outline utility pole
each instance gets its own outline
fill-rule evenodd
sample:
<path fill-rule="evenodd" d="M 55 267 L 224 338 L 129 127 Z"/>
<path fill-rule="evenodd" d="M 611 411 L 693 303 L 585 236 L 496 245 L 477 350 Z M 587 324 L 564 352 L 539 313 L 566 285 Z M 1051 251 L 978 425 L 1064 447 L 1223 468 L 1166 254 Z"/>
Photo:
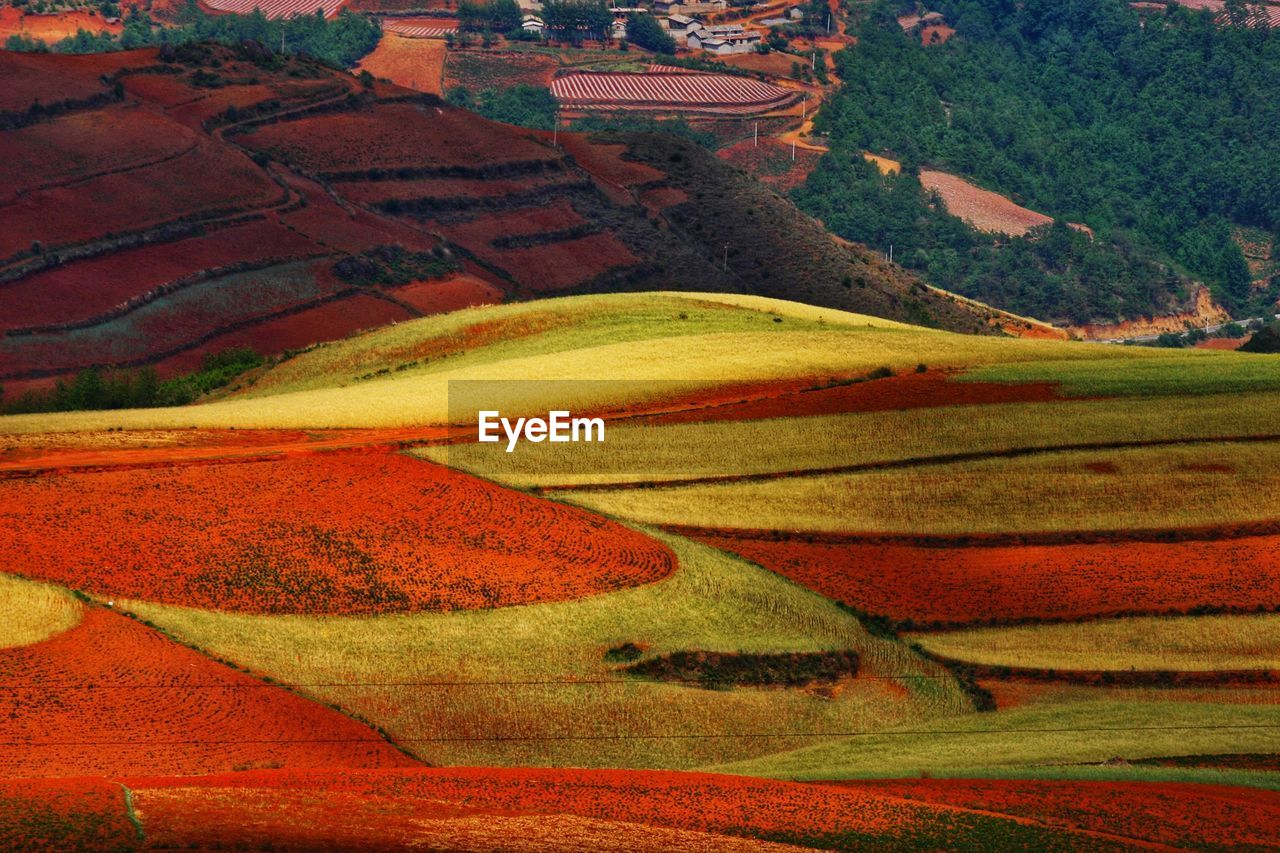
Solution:
<path fill-rule="evenodd" d="M 811 69 L 816 71 L 816 52 L 811 53 Z"/>
<path fill-rule="evenodd" d="M 807 92 L 802 99 L 802 121 L 807 119 Z"/>
<path fill-rule="evenodd" d="M 888 259 L 890 264 L 894 263 L 893 262 L 894 247 L 892 243 L 891 243 L 889 251 Z"/>
<path fill-rule="evenodd" d="M 827 27 L 826 27 L 828 35 L 830 35 L 831 29 L 831 15 L 832 14 L 828 13 L 827 20 Z"/>
<path fill-rule="evenodd" d="M 753 141 L 753 147 L 758 147 L 758 121 L 754 122 Z"/>
<path fill-rule="evenodd" d="M 729 244 L 725 244 L 724 249 L 723 264 L 722 271 L 727 272 L 727 256 Z"/>
<path fill-rule="evenodd" d="M 794 137 L 793 139 L 791 149 L 791 160 L 795 162 L 796 154 L 796 141 Z"/>

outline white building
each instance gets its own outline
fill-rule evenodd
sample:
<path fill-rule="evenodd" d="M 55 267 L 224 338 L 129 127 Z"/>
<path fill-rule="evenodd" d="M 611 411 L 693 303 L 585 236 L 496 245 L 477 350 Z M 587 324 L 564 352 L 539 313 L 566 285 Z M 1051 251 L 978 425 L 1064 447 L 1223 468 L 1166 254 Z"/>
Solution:
<path fill-rule="evenodd" d="M 759 32 L 745 30 L 741 25 L 731 24 L 719 26 L 701 28 L 689 34 L 687 38 L 687 45 L 693 49 L 699 49 L 719 55 L 728 55 L 752 52 L 763 41 Z"/>
<path fill-rule="evenodd" d="M 524 31 L 534 33 L 540 36 L 545 35 L 545 24 L 540 17 L 532 15 L 524 15 L 521 26 Z"/>

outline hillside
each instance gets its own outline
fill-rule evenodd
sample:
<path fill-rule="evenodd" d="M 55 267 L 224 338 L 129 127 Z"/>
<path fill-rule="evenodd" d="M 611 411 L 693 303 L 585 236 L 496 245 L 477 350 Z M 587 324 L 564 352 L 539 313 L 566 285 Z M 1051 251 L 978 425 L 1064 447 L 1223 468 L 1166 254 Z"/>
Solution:
<path fill-rule="evenodd" d="M 9 400 L 87 367 L 155 367 L 162 378 L 199 367 L 202 355 L 245 345 L 268 355 L 369 328 L 474 304 L 616 290 L 679 289 L 767 294 L 964 331 L 1018 330 L 1025 323 L 933 291 L 860 248 L 838 244 L 788 202 L 686 142 L 634 135 L 610 140 L 541 134 L 489 122 L 425 95 L 359 80 L 303 59 L 282 60 L 258 48 L 186 47 L 85 56 L 0 54 L 7 85 L 0 108 L 0 326 L 0 379 Z"/>
<path fill-rule="evenodd" d="M 664 292 L 585 295 L 453 311 L 325 343 L 244 374 L 212 401 L 176 408 L 0 417 L 0 521 L 11 566 L 0 580 L 0 845 L 101 849 L 386 847 L 455 850 L 1129 849 L 1190 839 L 1206 846 L 1275 845 L 1280 533 L 1270 496 L 1280 483 L 1280 382 L 1270 356 L 965 335 L 754 295 Z M 474 440 L 479 408 L 531 415 L 561 406 L 605 419 L 604 443 L 523 443 L 513 452 Z"/>

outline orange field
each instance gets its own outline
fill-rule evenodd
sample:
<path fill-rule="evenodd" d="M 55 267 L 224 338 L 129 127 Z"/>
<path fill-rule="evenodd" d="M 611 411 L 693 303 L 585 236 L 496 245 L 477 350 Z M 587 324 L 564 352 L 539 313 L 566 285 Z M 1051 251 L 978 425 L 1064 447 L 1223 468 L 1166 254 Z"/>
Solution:
<path fill-rule="evenodd" d="M 426 314 L 454 311 L 471 306 L 500 303 L 503 297 L 502 291 L 481 279 L 465 274 L 457 274 L 441 280 L 416 282 L 394 289 L 394 297 Z"/>
<path fill-rule="evenodd" d="M 1112 782 L 929 779 L 844 783 L 849 788 L 923 802 L 994 812 L 1066 827 L 1171 845 L 1180 848 L 1273 848 L 1280 844 L 1280 793 L 1258 789 L 1211 785 Z"/>
<path fill-rule="evenodd" d="M 340 775 L 306 772 L 254 772 L 197 779 L 129 779 L 148 838 L 165 841 L 165 846 L 259 847 L 266 838 L 291 850 L 318 843 L 356 843 L 370 836 L 352 836 L 354 823 L 386 845 L 429 839 L 429 849 L 454 850 L 499 846 L 515 850 L 553 850 L 555 841 L 581 840 L 581 849 L 662 851 L 681 841 L 696 850 L 765 850 L 771 847 L 727 845 L 734 839 L 763 839 L 825 849 L 885 848 L 937 849 L 1001 837 L 1014 846 L 1038 849 L 1049 843 L 1079 846 L 1101 838 L 1098 830 L 1046 824 L 1021 814 L 1028 806 L 1018 801 L 1006 813 L 993 808 L 911 801 L 892 789 L 881 792 L 870 785 L 818 785 L 706 774 L 645 771 L 462 768 L 346 772 Z M 1219 838 L 1235 821 L 1225 807 L 1232 802 L 1261 821 L 1252 837 L 1271 838 L 1274 794 L 1224 789 L 1218 808 L 1201 803 L 1193 813 L 1204 823 L 1187 827 L 1191 838 Z M 1149 801 L 1167 806 L 1193 798 L 1197 787 L 1168 785 Z M 642 827 L 706 835 L 697 837 L 639 832 Z M 510 839 L 498 839 L 502 826 L 509 829 Z M 487 844 L 480 841 L 484 826 L 490 827 Z M 352 812 L 370 817 L 352 821 Z"/>
<path fill-rule="evenodd" d="M 0 649 L 0 777 L 34 777 L 144 774 L 181 775 L 279 767 L 313 768 L 404 767 L 415 763 L 363 725 L 335 711 L 213 661 L 124 616 L 94 606 L 77 627 L 33 646 Z"/>
<path fill-rule="evenodd" d="M 651 538 L 575 508 L 555 504 L 399 454 L 346 451 L 269 461 L 44 475 L 0 481 L 0 518 L 11 533 L 8 558 L 30 575 L 103 596 L 133 597 L 168 603 L 246 612 L 328 614 L 468 609 L 567 599 L 655 581 L 674 570 L 675 555 Z"/>
<path fill-rule="evenodd" d="M 7 5 L 0 8 L 0 43 L 15 35 L 21 35 L 43 41 L 50 45 L 69 37 L 74 37 L 79 29 L 92 33 L 108 32 L 114 34 L 120 33 L 124 27 L 118 22 L 108 25 L 102 16 L 81 11 L 67 11 L 48 15 L 26 14 L 19 8 Z"/>
<path fill-rule="evenodd" d="M 375 50 L 364 58 L 358 66 L 359 70 L 366 70 L 380 78 L 385 78 L 398 85 L 439 96 L 443 94 L 443 75 L 446 52 L 446 43 L 439 39 L 408 38 L 386 31 Z"/>
<path fill-rule="evenodd" d="M 706 531 L 694 538 L 747 558 L 824 595 L 869 613 L 922 626 L 1043 619 L 1058 620 L 1136 612 L 1182 612 L 1203 606 L 1244 611 L 1273 607 L 1280 599 L 1280 536 L 1176 542 L 1106 542 L 1082 544 L 968 546 L 963 543 L 915 543 L 900 540 L 824 541 L 743 536 Z"/>
<path fill-rule="evenodd" d="M 139 841 L 139 833 L 127 817 L 124 788 L 120 784 L 99 779 L 44 780 L 0 780 L 0 850 L 129 850 Z"/>
<path fill-rule="evenodd" d="M 957 176 L 933 170 L 921 169 L 920 180 L 926 191 L 938 193 L 945 204 L 948 212 L 962 219 L 978 230 L 1020 236 L 1032 228 L 1052 222 L 1051 217 L 1018 205 L 1000 194 L 983 189 Z"/>

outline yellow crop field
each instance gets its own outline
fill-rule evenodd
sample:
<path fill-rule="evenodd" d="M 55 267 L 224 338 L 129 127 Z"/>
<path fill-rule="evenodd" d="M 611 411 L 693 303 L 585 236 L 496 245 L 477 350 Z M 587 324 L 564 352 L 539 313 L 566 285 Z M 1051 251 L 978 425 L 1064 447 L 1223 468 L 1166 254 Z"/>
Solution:
<path fill-rule="evenodd" d="M 1052 452 L 1030 456 L 842 474 L 787 477 L 756 481 L 613 490 L 556 492 L 558 498 L 604 513 L 647 523 L 747 529 L 938 534 L 1097 530 L 1129 530 L 1212 525 L 1276 519 L 1280 514 L 1280 442 L 1232 443 L 1221 442 L 1123 450 Z"/>
<path fill-rule="evenodd" d="M 1280 669 L 1280 616 L 1267 614 L 1149 618 L 1141 617 L 1061 624 L 974 629 L 916 636 L 912 639 L 939 655 L 972 663 L 1060 670 L 1146 670 L 1201 671 L 1248 669 Z"/>
<path fill-rule="evenodd" d="M 1236 354 L 1125 348 L 1051 341 L 967 336 L 893 324 L 871 318 L 768 301 L 684 294 L 634 294 L 585 297 L 476 309 L 401 324 L 312 349 L 262 374 L 246 393 L 214 402 L 181 408 L 11 416 L 0 419 L 0 435 L 111 429 L 396 427 L 435 424 L 445 421 L 450 380 L 520 380 L 530 384 L 552 380 L 592 380 L 684 383 L 691 390 L 729 383 L 798 378 L 821 380 L 860 377 L 877 368 L 912 369 L 920 363 L 945 369 L 1049 360 L 1058 365 L 1082 359 L 1092 366 L 1139 360 L 1154 365 L 1145 375 L 1165 393 L 1177 392 L 1182 377 L 1193 376 L 1192 388 L 1205 392 L 1202 380 L 1235 371 L 1259 389 L 1280 387 L 1280 371 L 1259 372 L 1259 358 Z M 566 399 L 561 388 L 541 395 L 534 388 L 523 402 L 532 413 L 553 406 L 583 409 L 624 406 L 654 399 L 636 385 L 610 391 L 606 382 Z M 655 385 L 651 395 L 669 394 L 671 388 Z M 1189 363 L 1207 367 L 1188 371 Z"/>
<path fill-rule="evenodd" d="M 630 483 L 797 471 L 879 463 L 960 453 L 977 454 L 1024 448 L 1051 448 L 1068 444 L 1209 439 L 1280 433 L 1280 394 L 1249 395 L 1161 396 L 1126 401 L 1123 407 L 1107 400 L 976 405 L 748 421 L 714 421 L 653 426 L 610 424 L 606 444 L 521 444 L 508 454 L 504 445 L 466 444 L 421 449 L 421 455 L 510 485 L 532 487 Z"/>
<path fill-rule="evenodd" d="M 81 620 L 84 606 L 66 591 L 55 586 L 26 580 L 9 575 L 0 574 L 0 648 L 11 648 L 37 643 L 75 627 Z"/>
<path fill-rule="evenodd" d="M 1280 748 L 1280 705 L 1252 705 L 1203 702 L 1117 702 L 1101 696 L 1097 700 L 1060 705 L 1036 705 L 900 727 L 895 731 L 874 733 L 751 760 L 705 768 L 720 772 L 810 780 L 917 776 L 924 772 L 940 775 L 957 775 L 1047 765 L 1066 765 L 1189 754 L 1273 753 Z"/>
<path fill-rule="evenodd" d="M 573 601 L 477 611 L 364 618 L 242 615 L 133 602 L 123 606 L 188 643 L 299 688 L 305 694 L 340 706 L 386 729 L 394 740 L 433 764 L 462 764 L 683 767 L 760 755 L 814 741 L 810 733 L 858 727 L 875 729 L 921 719 L 967 713 L 973 706 L 943 669 L 916 656 L 904 644 L 867 635 L 857 620 L 818 596 L 747 563 L 680 538 L 663 536 L 681 559 L 678 572 L 658 584 Z M 802 689 L 746 688 L 718 690 L 621 678 L 604 656 L 609 649 L 630 641 L 654 655 L 686 650 L 762 652 L 858 649 L 863 659 L 859 676 L 826 697 Z"/>

